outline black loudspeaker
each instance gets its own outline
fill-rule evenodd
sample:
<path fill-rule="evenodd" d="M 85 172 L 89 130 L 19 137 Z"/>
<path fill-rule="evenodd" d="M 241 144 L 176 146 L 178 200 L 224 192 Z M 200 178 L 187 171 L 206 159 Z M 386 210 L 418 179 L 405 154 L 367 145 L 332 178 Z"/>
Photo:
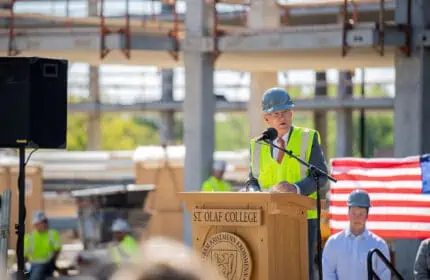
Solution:
<path fill-rule="evenodd" d="M 0 148 L 16 148 L 21 143 L 26 143 L 26 148 L 53 149 L 65 149 L 67 145 L 66 139 L 67 129 L 67 86 L 68 64 L 67 60 L 32 57 L 0 57 Z"/>

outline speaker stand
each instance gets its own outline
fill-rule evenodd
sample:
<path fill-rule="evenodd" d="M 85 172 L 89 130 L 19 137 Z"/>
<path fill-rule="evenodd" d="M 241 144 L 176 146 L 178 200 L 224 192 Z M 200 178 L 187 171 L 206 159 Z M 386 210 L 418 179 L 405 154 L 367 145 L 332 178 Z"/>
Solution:
<path fill-rule="evenodd" d="M 26 211 L 25 206 L 25 147 L 26 147 L 25 143 L 19 143 L 19 163 L 18 186 L 18 212 L 19 216 L 18 220 L 18 224 L 15 225 L 17 237 L 16 251 L 17 257 L 17 280 L 24 280 L 25 278 L 24 246 L 25 222 Z"/>

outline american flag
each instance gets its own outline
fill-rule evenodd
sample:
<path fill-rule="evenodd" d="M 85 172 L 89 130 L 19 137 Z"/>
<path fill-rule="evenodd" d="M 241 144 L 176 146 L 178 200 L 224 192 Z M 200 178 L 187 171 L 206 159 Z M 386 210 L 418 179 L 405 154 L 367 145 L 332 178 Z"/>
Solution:
<path fill-rule="evenodd" d="M 329 208 L 331 233 L 337 232 L 345 228 L 348 224 L 348 215 L 347 200 L 350 192 L 355 189 L 361 189 L 367 191 L 370 195 L 372 207 L 370 208 L 367 228 L 376 234 L 384 238 L 430 238 L 430 154 L 425 155 L 397 158 L 375 158 L 371 159 L 353 158 L 337 158 L 331 160 L 331 174 L 339 181 L 330 184 Z"/>

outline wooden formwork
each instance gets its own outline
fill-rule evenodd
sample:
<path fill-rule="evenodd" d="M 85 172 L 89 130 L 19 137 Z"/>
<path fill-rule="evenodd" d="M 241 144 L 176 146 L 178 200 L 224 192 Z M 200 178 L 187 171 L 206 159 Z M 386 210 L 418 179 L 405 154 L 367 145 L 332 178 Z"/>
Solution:
<path fill-rule="evenodd" d="M 14 158 L 2 158 L 0 165 L 0 193 L 7 189 L 11 189 L 11 223 L 10 228 L 9 249 L 16 249 L 16 244 L 17 236 L 15 232 L 15 226 L 18 222 L 18 165 L 18 160 Z M 32 231 L 32 216 L 35 211 L 44 210 L 43 195 L 43 171 L 41 165 L 37 164 L 28 164 L 26 167 L 26 213 L 25 227 L 26 232 Z"/>
<path fill-rule="evenodd" d="M 148 226 L 143 238 L 151 236 L 166 236 L 181 241 L 183 240 L 183 212 L 180 200 L 177 193 L 183 191 L 183 165 L 173 162 L 161 160 L 162 161 L 137 161 L 135 166 L 136 170 L 136 184 L 154 184 L 154 190 L 149 195 L 145 204 L 146 211 L 150 212 L 152 216 L 148 224 Z"/>

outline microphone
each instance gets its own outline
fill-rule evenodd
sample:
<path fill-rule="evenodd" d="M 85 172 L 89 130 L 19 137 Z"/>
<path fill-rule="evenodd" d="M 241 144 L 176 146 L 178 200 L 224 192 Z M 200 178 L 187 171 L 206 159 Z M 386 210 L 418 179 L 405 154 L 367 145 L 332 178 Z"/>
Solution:
<path fill-rule="evenodd" d="M 261 192 L 261 188 L 259 184 L 257 179 L 254 178 L 250 180 L 246 183 L 246 192 Z"/>
<path fill-rule="evenodd" d="M 269 128 L 264 131 L 263 132 L 256 140 L 256 142 L 264 141 L 267 140 L 272 141 L 276 139 L 278 135 L 277 130 L 273 128 Z"/>

